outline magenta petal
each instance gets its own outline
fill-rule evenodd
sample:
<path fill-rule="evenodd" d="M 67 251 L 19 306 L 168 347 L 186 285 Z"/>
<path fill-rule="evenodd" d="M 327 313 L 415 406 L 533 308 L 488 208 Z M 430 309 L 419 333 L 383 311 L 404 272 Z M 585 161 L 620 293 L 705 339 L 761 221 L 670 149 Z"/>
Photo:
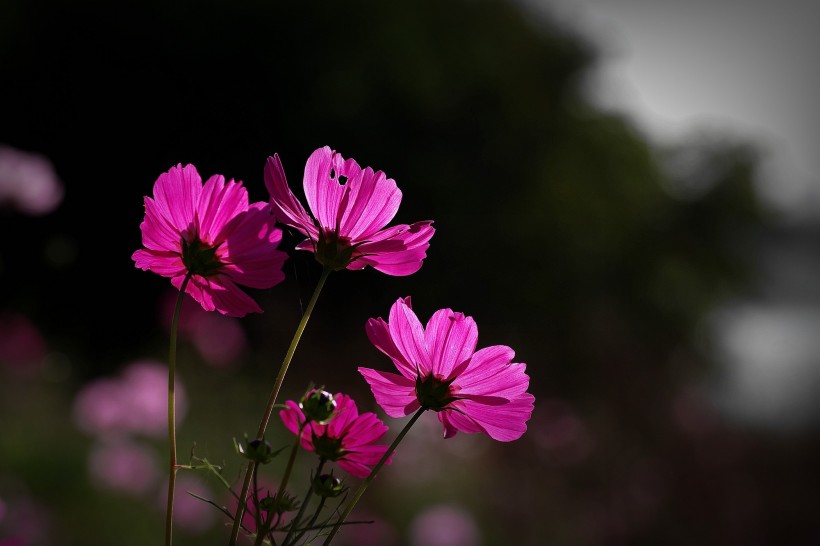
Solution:
<path fill-rule="evenodd" d="M 502 405 L 486 405 L 470 400 L 459 400 L 457 405 L 463 413 L 479 424 L 489 436 L 498 441 L 511 441 L 520 438 L 527 429 L 526 423 L 530 419 L 533 408 L 534 397 L 527 392 L 518 397 Z"/>
<path fill-rule="evenodd" d="M 347 191 L 346 187 L 340 184 L 337 179 L 338 174 L 335 170 L 334 158 L 335 154 L 329 147 L 325 146 L 314 151 L 308 159 L 306 164 L 304 176 L 304 189 L 309 208 L 313 213 L 321 227 L 335 229 L 338 223 L 340 207 L 343 198 Z"/>
<path fill-rule="evenodd" d="M 355 445 L 370 444 L 380 439 L 389 429 L 374 413 L 369 412 L 364 414 L 359 415 L 359 418 L 355 422 L 351 424 L 347 430 L 348 434 L 355 438 Z M 354 445 L 349 445 L 347 449 L 352 449 Z"/>
<path fill-rule="evenodd" d="M 286 253 L 275 248 L 281 240 L 282 234 L 280 229 L 276 227 L 268 205 L 263 203 L 255 203 L 244 213 L 238 216 L 239 221 L 234 223 L 224 242 L 220 259 L 229 264 L 223 268 L 233 281 L 243 285 L 255 288 L 269 288 L 285 279 L 282 266 L 287 257 Z"/>
<path fill-rule="evenodd" d="M 298 201 L 288 186 L 283 168 L 277 153 L 272 157 L 268 157 L 264 173 L 264 181 L 270 195 L 270 202 L 277 221 L 295 228 L 315 240 L 318 236 L 318 231 L 313 220 Z"/>
<path fill-rule="evenodd" d="M 396 418 L 403 417 L 415 411 L 420 407 L 416 398 L 415 389 L 415 382 L 397 374 L 359 367 L 358 370 L 370 386 L 376 401 L 389 416 Z"/>
<path fill-rule="evenodd" d="M 173 277 L 186 274 L 186 269 L 179 255 L 172 252 L 161 252 L 142 249 L 136 251 L 132 254 L 132 258 L 135 262 L 135 266 L 144 270 L 149 270 L 162 276 L 169 277 Z"/>
<path fill-rule="evenodd" d="M 349 269 L 360 269 L 368 265 L 386 274 L 397 276 L 404 276 L 412 274 L 420 269 L 426 256 L 426 252 L 429 247 L 429 240 L 436 233 L 429 220 L 413 224 L 409 226 L 404 225 L 391 227 L 372 236 L 369 242 L 363 244 L 357 249 L 361 254 L 349 267 Z"/>
<path fill-rule="evenodd" d="M 195 207 L 202 190 L 201 178 L 193 165 L 177 165 L 161 175 L 154 184 L 154 200 L 163 216 L 170 219 L 172 225 L 181 232 L 191 229 L 193 225 L 195 214 Z"/>
<path fill-rule="evenodd" d="M 468 433 L 476 433 L 487 432 L 470 418 L 456 411 L 446 410 L 437 414 L 439 420 L 444 427 L 444 438 L 450 438 L 455 436 L 457 431 Z"/>
<path fill-rule="evenodd" d="M 144 219 L 140 226 L 142 234 L 142 242 L 145 247 L 152 250 L 171 250 L 179 252 L 182 238 L 180 231 L 173 226 L 171 218 L 164 215 L 154 200 L 149 197 L 145 197 L 144 202 L 146 214 Z"/>
<path fill-rule="evenodd" d="M 391 308 L 388 325 L 391 337 L 397 348 L 404 358 L 406 362 L 417 367 L 416 373 L 425 376 L 432 370 L 425 343 L 424 330 L 416 315 L 403 299 L 398 299 Z"/>
<path fill-rule="evenodd" d="M 365 239 L 385 226 L 395 215 L 400 205 L 402 194 L 398 189 L 394 180 L 388 179 L 382 171 L 374 171 L 368 167 L 357 177 L 348 182 L 350 194 L 348 198 L 348 205 L 342 217 L 340 228 L 340 233 L 355 240 Z"/>
<path fill-rule="evenodd" d="M 327 425 L 327 429 L 329 436 L 338 438 L 342 437 L 350 425 L 359 418 L 358 410 L 354 401 L 348 396 L 338 392 L 334 397 L 337 405 L 333 417 Z"/>
<path fill-rule="evenodd" d="M 208 179 L 203 188 L 198 207 L 199 219 L 198 234 L 200 239 L 210 246 L 225 239 L 224 231 L 231 221 L 235 221 L 236 217 L 248 210 L 248 194 L 246 189 L 239 183 L 232 181 L 225 183 L 224 176 L 216 175 Z"/>
<path fill-rule="evenodd" d="M 375 453 L 374 456 L 362 457 L 358 457 L 352 454 L 346 456 L 342 459 L 338 461 L 339 466 L 350 474 L 360 478 L 365 478 L 370 474 L 372 467 L 376 465 L 383 455 L 388 446 L 377 446 L 383 448 L 381 454 Z M 392 461 L 392 455 L 388 459 L 385 464 L 390 464 Z"/>
<path fill-rule="evenodd" d="M 370 318 L 366 325 L 366 332 L 368 337 L 372 344 L 389 357 L 390 357 L 401 374 L 405 377 L 411 379 L 415 379 L 417 375 L 417 371 L 413 365 L 409 363 L 395 345 L 389 331 L 388 325 L 382 318 L 374 319 Z"/>
<path fill-rule="evenodd" d="M 511 348 L 499 345 L 485 348 L 475 353 L 468 366 L 453 384 L 458 386 L 460 395 L 489 395 L 509 397 L 525 392 L 529 384 L 529 379 L 525 372 L 526 366 L 522 364 L 513 364 L 509 361 L 515 356 Z"/>
<path fill-rule="evenodd" d="M 242 317 L 252 312 L 261 314 L 262 310 L 254 300 L 239 288 L 228 278 L 224 276 L 218 276 L 207 278 L 194 276 L 189 283 L 186 292 L 192 295 L 203 307 L 207 311 L 217 310 L 222 314 L 235 317 Z M 179 288 L 181 281 L 177 284 L 173 278 L 172 283 Z"/>
<path fill-rule="evenodd" d="M 455 313 L 449 309 L 442 309 L 433 314 L 425 329 L 425 339 L 433 366 L 433 373 L 447 379 L 455 367 L 470 358 L 474 353 L 478 337 L 477 327 L 472 317 L 467 317 L 460 313 Z"/>
<path fill-rule="evenodd" d="M 304 422 L 304 416 L 298 405 L 293 401 L 289 400 L 285 402 L 287 409 L 279 411 L 280 418 L 287 429 L 294 434 L 298 434 L 301 423 Z"/>

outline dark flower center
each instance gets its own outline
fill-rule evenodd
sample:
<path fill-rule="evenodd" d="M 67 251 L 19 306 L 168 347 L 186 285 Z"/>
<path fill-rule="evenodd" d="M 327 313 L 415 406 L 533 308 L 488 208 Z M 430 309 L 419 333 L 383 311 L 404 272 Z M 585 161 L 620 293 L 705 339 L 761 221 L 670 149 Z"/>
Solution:
<path fill-rule="evenodd" d="M 183 238 L 181 243 L 182 249 L 182 260 L 188 271 L 193 275 L 199 275 L 205 277 L 212 275 L 224 264 L 217 259 L 215 255 L 217 247 L 209 247 L 203 244 L 196 236 L 190 243 Z"/>
<path fill-rule="evenodd" d="M 415 389 L 418 401 L 423 408 L 440 411 L 450 404 L 458 399 L 453 394 L 451 387 L 452 380 L 445 380 L 439 377 L 435 377 L 432 374 L 425 378 L 417 377 Z"/>
<path fill-rule="evenodd" d="M 313 444 L 315 453 L 322 459 L 326 460 L 335 461 L 343 457 L 347 453 L 342 447 L 342 443 L 341 439 L 331 438 L 326 435 L 316 436 L 314 433 L 313 438 Z"/>
<path fill-rule="evenodd" d="M 315 255 L 317 260 L 324 266 L 332 270 L 338 270 L 343 269 L 349 265 L 354 259 L 353 253 L 358 245 L 351 244 L 350 238 L 344 236 L 340 236 L 336 230 L 332 230 L 322 229 L 318 240 L 316 243 Z"/>

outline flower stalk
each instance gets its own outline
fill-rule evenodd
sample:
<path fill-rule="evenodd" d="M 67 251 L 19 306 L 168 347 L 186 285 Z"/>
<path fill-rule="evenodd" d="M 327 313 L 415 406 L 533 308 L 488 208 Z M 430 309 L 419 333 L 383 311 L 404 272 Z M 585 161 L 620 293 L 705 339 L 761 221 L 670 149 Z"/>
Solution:
<path fill-rule="evenodd" d="M 179 468 L 177 464 L 175 401 L 175 370 L 178 326 L 182 303 L 185 295 L 185 290 L 192 275 L 190 271 L 185 277 L 179 291 L 174 310 L 171 327 L 169 348 L 168 405 L 169 463 L 169 475 L 166 514 L 165 537 L 166 546 L 172 546 L 172 526 L 176 473 Z"/>
<path fill-rule="evenodd" d="M 257 439 L 262 439 L 265 433 L 280 390 L 291 361 L 324 285 L 332 269 L 324 268 L 313 294 L 297 327 L 290 345 L 282 363 L 269 398 L 268 403 L 262 416 L 257 434 Z M 236 546 L 241 522 L 244 512 L 248 491 L 257 466 L 256 461 L 250 461 L 246 471 L 242 489 L 238 499 L 237 508 L 234 518 L 229 545 Z"/>
<path fill-rule="evenodd" d="M 373 468 L 368 476 L 359 486 L 351 499 L 348 503 L 329 534 L 323 543 L 323 546 L 328 546 L 369 485 L 375 478 L 378 473 L 403 439 L 410 429 L 424 412 L 428 408 L 420 407 L 395 439 L 379 461 Z"/>

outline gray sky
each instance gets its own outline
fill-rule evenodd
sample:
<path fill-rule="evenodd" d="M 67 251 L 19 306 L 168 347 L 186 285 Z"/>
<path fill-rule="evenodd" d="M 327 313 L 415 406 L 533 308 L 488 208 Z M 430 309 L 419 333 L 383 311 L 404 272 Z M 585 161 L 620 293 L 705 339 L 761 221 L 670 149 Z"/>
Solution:
<path fill-rule="evenodd" d="M 817 104 L 820 93 L 820 31 L 820 0 L 788 0 L 773 3 L 748 0 L 677 1 L 669 0 L 521 0 L 553 14 L 599 46 L 603 57 L 589 87 L 591 95 L 604 107 L 629 112 L 649 135 L 659 142 L 673 141 L 695 128 L 714 127 L 752 139 L 765 151 L 761 189 L 764 196 L 795 217 L 820 216 L 820 109 Z"/>

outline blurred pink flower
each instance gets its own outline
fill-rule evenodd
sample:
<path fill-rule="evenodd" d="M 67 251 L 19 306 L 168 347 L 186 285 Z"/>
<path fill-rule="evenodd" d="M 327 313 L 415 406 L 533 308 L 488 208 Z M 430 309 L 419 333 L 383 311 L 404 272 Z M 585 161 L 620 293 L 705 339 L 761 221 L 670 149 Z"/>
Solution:
<path fill-rule="evenodd" d="M 167 391 L 168 373 L 166 365 L 153 361 L 138 361 L 129 365 L 119 377 L 97 379 L 86 385 L 76 396 L 73 408 L 74 419 L 80 429 L 92 434 L 108 434 L 139 433 L 154 437 L 160 437 L 167 434 Z M 185 392 L 183 387 L 177 380 L 175 388 L 177 403 L 176 418 L 181 421 L 187 409 Z"/>
<path fill-rule="evenodd" d="M 584 422 L 569 404 L 559 399 L 553 398 L 539 401 L 539 411 L 532 424 L 533 432 L 532 438 L 539 454 L 544 458 L 547 463 L 561 466 L 578 464 L 589 456 L 594 446 L 593 438 L 590 431 Z"/>
<path fill-rule="evenodd" d="M 276 249 L 282 237 L 268 205 L 260 201 L 249 205 L 247 191 L 240 182 L 228 181 L 221 175 L 213 175 L 203 184 L 194 165 L 177 165 L 161 175 L 154 184 L 153 197 L 145 197 L 145 217 L 141 225 L 143 248 L 132 254 L 136 267 L 170 278 L 173 285 L 179 289 L 186 275 L 193 274 L 185 290 L 208 311 L 216 310 L 225 315 L 241 317 L 250 312 L 263 312 L 257 303 L 236 285 L 243 285 L 253 288 L 270 288 L 284 279 L 282 265 L 288 255 Z"/>
<path fill-rule="evenodd" d="M 344 269 L 359 270 L 368 265 L 386 274 L 398 276 L 409 275 L 419 270 L 434 232 L 431 221 L 424 221 L 385 228 L 397 213 L 402 196 L 394 180 L 389 178 L 381 171 L 374 172 L 370 167 L 363 169 L 352 159 L 346 159 L 326 146 L 314 151 L 307 161 L 304 177 L 304 188 L 307 201 L 316 221 L 307 213 L 289 188 L 278 154 L 268 158 L 265 171 L 265 182 L 271 196 L 271 204 L 278 221 L 295 228 L 308 237 L 296 249 L 314 251 L 318 262 L 334 270 Z"/>
<path fill-rule="evenodd" d="M 62 183 L 58 177 L 50 160 L 41 154 L 27 152 L 5 145 L 0 145 L 0 205 L 7 203 L 23 213 L 37 216 L 50 213 L 58 207 L 64 197 L 64 191 Z"/>
<path fill-rule="evenodd" d="M 9 312 L 1 312 L 0 317 L 0 365 L 16 375 L 30 377 L 37 375 L 41 370 L 41 365 L 46 355 L 46 342 L 37 327 L 25 315 Z"/>
<path fill-rule="evenodd" d="M 374 444 L 388 431 L 388 427 L 372 412 L 360 414 L 354 401 L 347 395 L 340 393 L 333 396 L 336 402 L 336 409 L 333 415 L 325 425 L 312 421 L 302 430 L 301 443 L 304 448 L 314 452 L 322 459 L 337 462 L 341 468 L 353 475 L 362 478 L 367 476 L 387 450 L 388 446 Z M 298 403 L 290 400 L 286 402 L 287 409 L 280 411 L 280 416 L 287 429 L 295 434 L 299 434 L 299 426 L 307 420 Z"/>
<path fill-rule="evenodd" d="M 247 337 L 239 319 L 219 314 L 209 313 L 191 299 L 183 300 L 179 323 L 179 336 L 191 342 L 207 364 L 216 368 L 225 368 L 235 364 L 247 346 Z M 167 298 L 163 298 L 159 320 L 170 330 L 177 292 L 170 291 Z"/>
<path fill-rule="evenodd" d="M 200 478 L 187 472 L 180 472 L 177 477 L 175 486 L 176 490 L 173 519 L 176 526 L 183 531 L 189 534 L 201 534 L 213 526 L 219 513 L 215 507 L 202 500 L 191 495 L 193 493 L 205 499 L 213 500 L 213 494 L 209 487 Z M 167 500 L 167 483 L 163 487 L 158 498 L 159 504 L 164 510 Z"/>
<path fill-rule="evenodd" d="M 90 453 L 88 463 L 89 471 L 92 481 L 103 488 L 119 491 L 134 496 L 142 496 L 153 490 L 157 485 L 160 473 L 155 454 L 149 449 L 123 437 L 113 439 L 108 439 L 95 446 Z"/>
<path fill-rule="evenodd" d="M 438 310 L 429 320 L 425 329 L 413 311 L 409 297 L 396 300 L 390 311 L 389 323 L 380 318 L 368 320 L 366 329 L 369 339 L 378 349 L 391 358 L 401 375 L 360 367 L 359 371 L 369 384 L 377 402 L 392 417 L 403 417 L 423 407 L 437 412 L 446 438 L 452 437 L 459 431 L 470 433 L 484 432 L 495 440 L 508 441 L 518 439 L 526 430 L 533 409 L 534 397 L 526 391 L 530 383 L 523 363 L 511 363 L 515 352 L 507 346 L 495 345 L 475 351 L 478 336 L 477 327 L 472 318 L 448 309 Z"/>
<path fill-rule="evenodd" d="M 242 519 L 242 527 L 252 533 L 256 533 L 256 520 L 255 516 L 256 510 L 253 503 L 254 496 L 251 491 L 248 496 L 247 506 L 248 508 L 244 513 Z M 260 476 L 257 492 L 257 496 L 260 501 L 265 498 L 275 496 L 279 486 Z M 231 493 L 226 504 L 227 510 L 232 514 L 236 514 L 237 502 L 237 495 Z M 279 527 L 287 523 L 292 515 L 288 513 L 284 513 L 281 518 L 282 519 L 274 524 Z"/>
<path fill-rule="evenodd" d="M 477 523 L 470 513 L 458 506 L 445 504 L 430 507 L 417 516 L 411 524 L 411 546 L 479 546 L 481 536 Z"/>
<path fill-rule="evenodd" d="M 32 495 L 27 485 L 14 476 L 4 475 L 0 477 L 0 546 L 39 546 L 53 543 L 54 531 L 52 516 L 48 506 Z"/>

